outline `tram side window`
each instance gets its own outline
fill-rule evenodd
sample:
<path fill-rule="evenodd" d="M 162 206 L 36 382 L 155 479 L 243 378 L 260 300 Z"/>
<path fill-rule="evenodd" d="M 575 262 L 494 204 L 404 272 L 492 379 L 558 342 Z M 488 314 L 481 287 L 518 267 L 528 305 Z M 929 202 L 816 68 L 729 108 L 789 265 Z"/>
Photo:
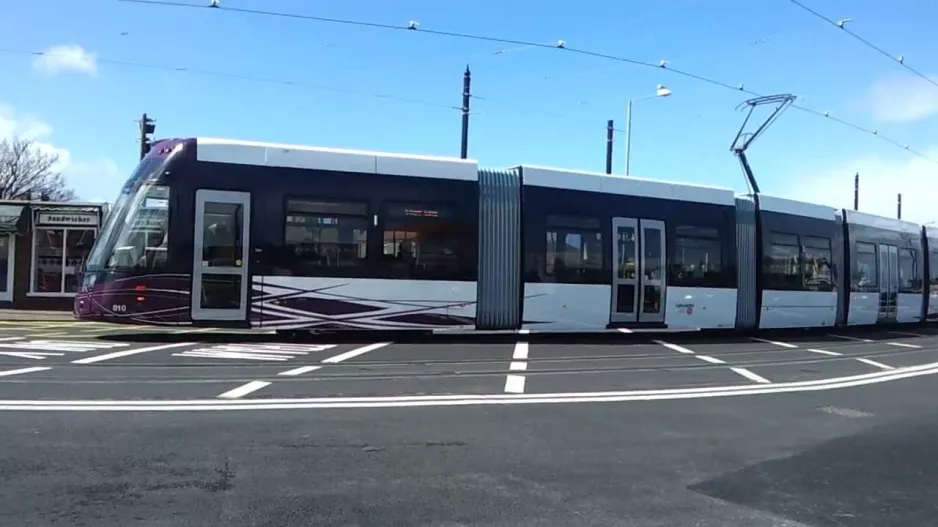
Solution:
<path fill-rule="evenodd" d="M 770 244 L 764 255 L 763 262 L 764 289 L 773 290 L 804 290 L 800 245 L 798 235 L 781 233 L 770 233 L 769 238 Z"/>
<path fill-rule="evenodd" d="M 673 250 L 669 260 L 669 274 L 668 281 L 669 285 L 688 287 L 718 287 L 727 285 L 722 264 L 722 246 L 719 229 L 693 226 L 677 226 L 674 232 L 674 241 Z M 735 288 L 735 283 L 729 285 Z"/>
<path fill-rule="evenodd" d="M 831 243 L 829 238 L 805 236 L 802 238 L 804 271 L 804 285 L 806 290 L 813 291 L 834 291 L 833 281 Z"/>
<path fill-rule="evenodd" d="M 603 239 L 599 220 L 595 218 L 553 215 L 548 215 L 546 219 L 546 246 L 544 264 L 544 271 L 548 282 L 576 284 L 589 284 L 608 283 L 608 273 L 603 271 Z"/>
<path fill-rule="evenodd" d="M 108 269 L 126 268 L 149 269 L 153 270 L 166 268 L 168 264 L 168 230 L 169 188 L 165 186 L 151 186 L 141 189 L 140 194 L 135 197 L 123 227 L 119 234 L 107 263 Z M 115 210 L 112 214 L 119 212 Z"/>
<path fill-rule="evenodd" d="M 311 198 L 296 198 L 287 200 L 285 228 L 285 254 L 279 265 L 288 267 L 292 274 L 303 276 L 327 276 L 340 273 L 346 276 L 366 266 L 368 218 L 367 204 L 360 202 L 350 202 Z"/>
<path fill-rule="evenodd" d="M 853 253 L 851 265 L 851 290 L 854 292 L 874 292 L 878 291 L 878 284 L 877 261 L 876 247 L 874 244 L 858 242 Z"/>
<path fill-rule="evenodd" d="M 454 209 L 442 204 L 420 203 L 386 203 L 383 209 L 382 268 L 395 278 L 422 280 L 474 280 L 474 269 L 477 264 L 471 232 L 460 220 Z"/>
<path fill-rule="evenodd" d="M 916 251 L 912 249 L 899 248 L 898 252 L 899 264 L 899 292 L 904 293 L 918 293 L 922 291 L 922 281 L 919 271 Z"/>

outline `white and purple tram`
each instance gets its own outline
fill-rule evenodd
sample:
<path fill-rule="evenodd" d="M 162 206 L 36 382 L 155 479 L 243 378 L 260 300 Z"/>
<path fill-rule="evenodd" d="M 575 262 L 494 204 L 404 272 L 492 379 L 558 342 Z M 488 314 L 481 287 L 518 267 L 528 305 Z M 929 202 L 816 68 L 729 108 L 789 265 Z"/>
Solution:
<path fill-rule="evenodd" d="M 938 318 L 938 230 L 904 221 L 765 195 L 735 195 L 731 189 L 524 165 L 505 170 L 480 169 L 476 161 L 217 139 L 199 138 L 158 142 L 127 181 L 85 265 L 74 313 L 81 319 L 141 324 L 271 328 L 281 330 L 475 330 L 598 331 L 644 327 L 695 328 L 785 328 L 912 323 Z"/>

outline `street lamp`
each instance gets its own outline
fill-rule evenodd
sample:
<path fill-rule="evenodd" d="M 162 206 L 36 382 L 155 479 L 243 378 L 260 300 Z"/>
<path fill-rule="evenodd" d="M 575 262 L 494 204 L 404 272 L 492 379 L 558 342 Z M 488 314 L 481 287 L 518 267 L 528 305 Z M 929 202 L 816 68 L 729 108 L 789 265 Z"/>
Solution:
<path fill-rule="evenodd" d="M 649 99 L 667 97 L 671 95 L 672 91 L 668 88 L 660 84 L 657 87 L 655 94 L 636 99 L 629 99 L 627 103 L 626 150 L 626 175 L 630 175 L 630 162 L 631 140 L 631 132 L 632 108 L 633 102 L 637 102 Z"/>

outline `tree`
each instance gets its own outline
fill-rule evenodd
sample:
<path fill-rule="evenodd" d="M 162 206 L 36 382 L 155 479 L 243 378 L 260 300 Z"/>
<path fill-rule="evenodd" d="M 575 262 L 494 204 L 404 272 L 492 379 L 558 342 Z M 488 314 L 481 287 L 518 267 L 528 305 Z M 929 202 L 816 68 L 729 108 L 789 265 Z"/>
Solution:
<path fill-rule="evenodd" d="M 58 154 L 45 152 L 31 139 L 15 138 L 0 140 L 0 199 L 39 199 L 45 196 L 48 200 L 61 202 L 75 200 L 75 191 L 67 187 L 63 175 L 53 169 L 59 160 Z"/>

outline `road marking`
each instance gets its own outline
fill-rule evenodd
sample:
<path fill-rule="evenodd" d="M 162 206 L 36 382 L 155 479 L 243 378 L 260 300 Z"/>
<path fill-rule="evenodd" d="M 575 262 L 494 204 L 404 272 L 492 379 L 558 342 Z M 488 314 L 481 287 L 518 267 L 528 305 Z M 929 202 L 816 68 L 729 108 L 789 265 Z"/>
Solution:
<path fill-rule="evenodd" d="M 897 335 L 912 337 L 921 338 L 927 337 L 927 335 L 920 334 L 916 333 L 904 332 L 894 331 L 889 332 L 889 333 Z"/>
<path fill-rule="evenodd" d="M 26 337 L 30 338 L 34 338 L 57 337 L 61 337 L 69 334 L 65 332 L 58 332 L 56 333 L 42 333 L 31 335 L 27 335 Z"/>
<path fill-rule="evenodd" d="M 283 376 L 295 376 L 311 372 L 322 368 L 322 366 L 315 365 L 313 366 L 304 366 L 278 373 L 278 375 Z"/>
<path fill-rule="evenodd" d="M 661 345 L 675 351 L 685 354 L 691 354 L 691 355 L 695 354 L 693 350 L 674 344 L 660 340 L 653 340 L 654 343 Z"/>
<path fill-rule="evenodd" d="M 520 334 L 525 335 L 530 334 L 530 329 L 521 329 L 517 332 Z"/>
<path fill-rule="evenodd" d="M 504 391 L 507 393 L 522 394 L 524 393 L 525 377 L 521 375 L 507 375 Z"/>
<path fill-rule="evenodd" d="M 21 340 L 25 338 L 26 337 L 2 337 L 1 339 L 0 337 L 0 342 L 12 341 Z"/>
<path fill-rule="evenodd" d="M 625 334 L 630 334 L 634 332 L 630 329 L 626 328 L 618 328 L 618 331 Z"/>
<path fill-rule="evenodd" d="M 273 343 L 275 344 L 226 344 L 188 350 L 173 354 L 174 357 L 188 357 L 226 359 L 236 359 L 266 361 L 285 361 L 300 356 L 332 349 L 336 345 L 312 345 Z"/>
<path fill-rule="evenodd" d="M 798 346 L 789 343 L 777 341 L 770 340 L 754 337 L 749 337 L 753 340 L 756 341 L 770 344 L 781 347 L 790 348 L 798 348 Z"/>
<path fill-rule="evenodd" d="M 179 347 L 192 345 L 194 343 L 174 343 L 120 351 L 71 361 L 74 364 L 90 364 L 99 362 L 148 352 L 174 348 Z"/>
<path fill-rule="evenodd" d="M 734 372 L 755 382 L 765 384 L 771 384 L 771 381 L 745 368 L 733 367 L 729 369 Z"/>
<path fill-rule="evenodd" d="M 323 360 L 322 363 L 338 363 L 364 354 L 372 351 L 392 344 L 391 342 L 385 342 L 383 343 L 378 343 L 372 344 L 343 353 Z"/>
<path fill-rule="evenodd" d="M 859 338 L 850 336 L 834 334 L 830 334 L 827 336 L 848 340 L 868 343 L 875 342 L 871 339 Z"/>
<path fill-rule="evenodd" d="M 22 368 L 13 370 L 0 371 L 0 377 L 16 375 L 36 372 L 43 371 L 51 369 L 51 367 L 30 367 L 26 368 Z"/>
<path fill-rule="evenodd" d="M 253 381 L 219 395 L 218 398 L 225 399 L 237 399 L 267 386 L 271 384 L 271 382 L 263 381 Z"/>
<path fill-rule="evenodd" d="M 512 357 L 515 360 L 527 360 L 529 352 L 529 344 L 526 342 L 517 342 L 515 345 Z"/>
<path fill-rule="evenodd" d="M 522 361 L 514 361 L 510 363 L 510 368 L 508 368 L 512 371 L 522 371 L 526 370 L 527 364 L 526 362 Z"/>
<path fill-rule="evenodd" d="M 169 401 L 163 400 L 14 400 L 0 401 L 0 410 L 25 411 L 215 411 L 252 410 L 388 408 L 440 407 L 539 404 L 635 402 L 670 400 L 682 400 L 835 390 L 877 384 L 918 377 L 938 374 L 938 362 L 836 378 L 780 383 L 763 383 L 759 386 L 749 384 L 692 388 L 599 392 L 549 393 L 540 394 L 436 395 L 296 398 L 292 399 L 267 399 L 248 401 L 210 399 Z"/>
<path fill-rule="evenodd" d="M 64 356 L 64 353 L 52 352 L 0 352 L 0 355 L 5 356 L 38 360 L 42 360 L 48 357 L 53 356 Z"/>
<path fill-rule="evenodd" d="M 894 370 L 895 368 L 891 366 L 869 359 L 865 358 L 857 358 L 856 360 L 867 364 L 876 367 L 886 370 Z"/>
<path fill-rule="evenodd" d="M 917 345 L 898 342 L 886 342 L 885 344 L 893 346 L 909 348 L 918 349 L 922 347 L 923 346 Z"/>
<path fill-rule="evenodd" d="M 832 356 L 841 356 L 844 354 L 837 352 L 832 351 L 817 349 L 806 349 L 805 351 Z"/>
<path fill-rule="evenodd" d="M 706 362 L 714 364 L 726 364 L 726 362 L 720 359 L 705 355 L 695 355 L 696 357 L 697 358 Z"/>
<path fill-rule="evenodd" d="M 823 412 L 835 415 L 852 418 L 864 418 L 873 417 L 874 414 L 867 412 L 847 408 L 843 408 L 832 406 L 825 406 L 818 409 Z"/>
<path fill-rule="evenodd" d="M 209 327 L 204 328 L 194 329 L 183 329 L 170 331 L 170 333 L 175 334 L 198 333 L 200 333 L 213 331 L 217 328 Z"/>

